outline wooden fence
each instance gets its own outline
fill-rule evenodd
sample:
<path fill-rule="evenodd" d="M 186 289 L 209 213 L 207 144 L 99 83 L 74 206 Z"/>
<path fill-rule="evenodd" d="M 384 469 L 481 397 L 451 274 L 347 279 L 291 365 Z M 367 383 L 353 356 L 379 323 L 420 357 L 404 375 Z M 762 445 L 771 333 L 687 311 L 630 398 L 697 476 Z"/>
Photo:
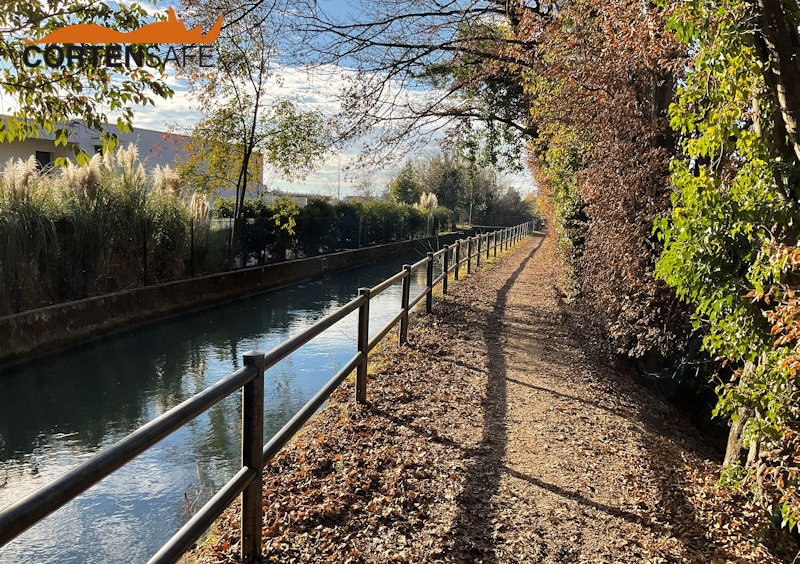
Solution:
<path fill-rule="evenodd" d="M 533 231 L 531 222 L 458 241 L 426 256 L 413 265 L 404 265 L 401 271 L 372 288 L 359 288 L 357 297 L 305 330 L 280 344 L 266 354 L 254 352 L 245 353 L 243 367 L 144 425 L 120 441 L 0 512 L 0 546 L 5 544 L 103 479 L 164 438 L 230 395 L 242 388 L 241 468 L 151 559 L 151 563 L 175 562 L 185 553 L 235 499 L 241 493 L 241 558 L 248 563 L 257 561 L 261 551 L 262 511 L 262 472 L 264 465 L 291 439 L 349 374 L 356 370 L 355 400 L 360 403 L 366 403 L 368 354 L 399 322 L 399 337 L 401 345 L 407 341 L 410 310 L 425 298 L 426 313 L 432 312 L 433 289 L 441 283 L 443 293 L 447 294 L 450 275 L 457 281 L 463 264 L 469 274 L 489 258 L 517 243 Z M 357 352 L 264 446 L 263 433 L 264 397 L 264 372 L 357 309 L 358 315 Z M 369 308 L 371 299 L 398 282 L 402 282 L 401 309 L 373 338 L 369 339 Z M 412 300 L 410 294 L 411 274 L 424 266 L 427 274 L 425 289 Z M 442 258 L 443 272 L 434 279 L 434 262 Z"/>

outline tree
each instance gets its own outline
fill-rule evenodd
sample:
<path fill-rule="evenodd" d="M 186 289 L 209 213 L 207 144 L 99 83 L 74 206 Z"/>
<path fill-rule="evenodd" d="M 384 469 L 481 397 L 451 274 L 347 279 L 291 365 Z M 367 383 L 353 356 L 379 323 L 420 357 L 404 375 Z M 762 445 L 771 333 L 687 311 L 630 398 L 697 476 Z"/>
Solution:
<path fill-rule="evenodd" d="M 269 41 L 271 25 L 277 25 L 276 4 L 260 3 L 228 12 L 228 21 L 214 46 L 216 53 L 216 67 L 210 71 L 197 68 L 190 75 L 199 104 L 206 112 L 206 118 L 195 137 L 209 135 L 212 147 L 222 150 L 224 156 L 232 146 L 237 156 L 231 169 L 235 170 L 235 207 L 228 266 L 233 268 L 238 254 L 245 195 L 248 190 L 252 160 L 259 151 L 266 161 L 286 176 L 306 174 L 322 157 L 327 147 L 327 132 L 320 112 L 301 112 L 291 100 L 271 99 L 267 83 L 274 71 L 275 47 Z M 214 0 L 185 0 L 184 4 L 192 15 L 200 22 L 228 5 Z"/>
<path fill-rule="evenodd" d="M 800 420 L 797 410 L 798 387 L 794 379 L 798 365 L 798 240 L 800 220 L 800 155 L 797 150 L 796 114 L 800 109 L 797 98 L 797 31 L 800 20 L 796 4 L 764 0 L 745 2 L 723 1 L 695 1 L 675 10 L 668 24 L 694 54 L 691 67 L 670 111 L 672 125 L 681 137 L 681 154 L 673 160 L 671 180 L 676 189 L 672 210 L 656 226 L 665 246 L 656 271 L 693 310 L 692 324 L 703 333 L 703 347 L 721 362 L 716 413 L 729 416 L 732 422 L 726 457 L 728 481 L 749 485 L 768 512 L 781 515 L 784 525 L 794 529 L 800 519 L 800 497 L 797 492 Z"/>
<path fill-rule="evenodd" d="M 417 203 L 423 191 L 418 181 L 414 165 L 411 161 L 407 161 L 395 177 L 390 181 L 388 189 L 390 199 L 395 202 L 409 204 L 413 204 Z"/>
<path fill-rule="evenodd" d="M 271 206 L 273 212 L 271 218 L 278 230 L 278 252 L 277 259 L 281 261 L 286 260 L 286 251 L 289 246 L 290 238 L 294 236 L 297 218 L 300 214 L 300 209 L 289 197 L 280 197 Z"/>
<path fill-rule="evenodd" d="M 44 132 L 54 134 L 57 145 L 67 145 L 70 133 L 66 123 L 74 118 L 84 119 L 90 128 L 102 132 L 103 144 L 109 147 L 115 143 L 115 136 L 104 131 L 110 112 L 118 112 L 117 125 L 121 131 L 129 130 L 133 117 L 132 105 L 153 104 L 154 97 L 167 98 L 173 94 L 159 74 L 165 69 L 132 68 L 119 67 L 112 70 L 103 64 L 104 57 L 88 57 L 76 64 L 51 66 L 41 63 L 34 67 L 28 66 L 23 59 L 25 39 L 35 39 L 67 24 L 93 23 L 112 27 L 121 31 L 132 30 L 147 22 L 147 12 L 138 5 L 102 1 L 86 2 L 82 0 L 52 0 L 45 2 L 34 0 L 5 2 L 0 9 L 0 53 L 6 62 L 0 69 L 0 90 L 12 107 L 10 116 L 0 122 L 0 142 L 19 140 Z M 88 154 L 78 153 L 81 161 L 88 161 Z"/>
<path fill-rule="evenodd" d="M 509 206 L 502 208 L 505 199 L 520 199 L 516 191 L 507 189 L 498 182 L 497 172 L 493 167 L 483 166 L 467 162 L 456 154 L 446 154 L 418 162 L 408 161 L 389 185 L 388 192 L 393 201 L 411 204 L 417 204 L 425 193 L 435 196 L 437 204 L 465 220 L 475 217 L 483 217 L 488 213 L 520 215 L 518 220 L 525 221 L 522 217 L 527 217 L 528 212 L 522 213 L 523 205 L 509 204 L 515 211 L 511 212 Z"/>
<path fill-rule="evenodd" d="M 182 154 L 175 167 L 182 180 L 201 193 L 212 194 L 226 190 L 236 191 L 240 168 L 230 165 L 240 159 L 243 148 L 232 142 L 233 134 L 226 127 L 232 120 L 224 108 L 219 108 L 214 114 L 208 115 L 191 129 L 189 138 L 182 148 Z M 247 175 L 248 185 L 259 182 L 263 174 L 263 158 L 251 159 Z"/>
<path fill-rule="evenodd" d="M 420 166 L 419 175 L 423 186 L 435 194 L 440 204 L 452 210 L 457 210 L 462 206 L 467 190 L 468 181 L 466 175 L 466 168 L 457 156 L 450 153 L 445 153 L 440 157 L 434 157 Z"/>
<path fill-rule="evenodd" d="M 520 70 L 528 70 L 539 40 L 522 25 L 527 15 L 548 19 L 552 10 L 549 5 L 472 0 L 444 5 L 436 0 L 422 0 L 418 2 L 373 2 L 359 12 L 328 13 L 321 4 L 307 0 L 297 0 L 294 11 L 297 15 L 294 34 L 301 34 L 299 58 L 321 66 L 341 64 L 354 71 L 343 74 L 348 83 L 342 98 L 343 106 L 338 133 L 343 141 L 370 135 L 369 152 L 361 155 L 366 164 L 379 164 L 405 155 L 422 143 L 445 131 L 454 142 L 464 137 L 487 143 L 474 157 L 487 157 L 486 163 L 495 164 L 502 159 L 500 147 L 515 147 L 507 164 L 517 166 L 521 136 L 536 136 L 536 131 L 529 118 L 529 105 Z"/>
<path fill-rule="evenodd" d="M 376 199 L 376 193 L 375 195 L 376 188 L 374 178 L 370 174 L 365 174 L 359 178 L 354 187 L 354 196 L 360 201 L 364 202 Z M 388 192 L 384 195 L 388 198 Z"/>
<path fill-rule="evenodd" d="M 530 221 L 534 218 L 534 211 L 529 200 L 523 199 L 519 192 L 513 187 L 505 187 L 499 186 L 499 192 L 485 212 L 482 217 L 477 218 L 477 222 L 486 225 L 498 226 L 507 225 L 514 225 L 525 222 Z"/>

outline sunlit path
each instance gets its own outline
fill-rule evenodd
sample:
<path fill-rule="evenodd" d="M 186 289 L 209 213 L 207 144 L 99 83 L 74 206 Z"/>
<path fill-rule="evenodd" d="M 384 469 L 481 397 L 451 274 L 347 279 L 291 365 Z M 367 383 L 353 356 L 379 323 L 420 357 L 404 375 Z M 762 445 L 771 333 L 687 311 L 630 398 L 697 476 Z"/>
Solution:
<path fill-rule="evenodd" d="M 644 388 L 629 371 L 609 366 L 601 339 L 585 318 L 565 308 L 553 285 L 553 240 L 539 237 L 524 241 L 515 251 L 474 276 L 451 286 L 451 293 L 435 303 L 433 317 L 420 316 L 409 347 L 386 346 L 373 360 L 367 408 L 355 407 L 348 393 L 340 393 L 299 438 L 269 465 L 265 478 L 264 555 L 280 561 L 385 561 L 390 558 L 405 562 L 650 562 L 773 561 L 763 547 L 744 538 L 742 526 L 724 516 L 724 503 L 710 504 L 707 493 L 718 469 L 696 431 L 681 414 Z M 232 511 L 197 556 L 204 562 L 236 557 L 238 517 Z M 727 526 L 727 535 L 717 535 L 719 521 Z"/>

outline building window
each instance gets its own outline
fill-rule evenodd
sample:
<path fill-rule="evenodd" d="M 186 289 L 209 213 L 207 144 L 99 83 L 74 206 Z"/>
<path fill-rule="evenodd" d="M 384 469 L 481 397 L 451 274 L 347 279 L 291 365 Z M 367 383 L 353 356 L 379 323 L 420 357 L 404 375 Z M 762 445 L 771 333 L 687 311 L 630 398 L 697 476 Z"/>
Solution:
<path fill-rule="evenodd" d="M 52 153 L 45 151 L 35 151 L 35 158 L 39 169 L 43 169 L 52 163 Z"/>

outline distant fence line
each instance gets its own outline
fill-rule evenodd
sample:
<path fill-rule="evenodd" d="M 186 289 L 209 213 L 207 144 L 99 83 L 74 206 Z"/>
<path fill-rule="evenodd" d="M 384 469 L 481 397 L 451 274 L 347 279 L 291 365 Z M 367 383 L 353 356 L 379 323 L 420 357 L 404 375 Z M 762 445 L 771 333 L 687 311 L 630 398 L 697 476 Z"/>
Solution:
<path fill-rule="evenodd" d="M 0 512 L 0 546 L 5 544 L 109 475 L 164 438 L 230 395 L 242 388 L 242 456 L 240 469 L 151 559 L 151 563 L 176 562 L 197 540 L 236 498 L 241 494 L 241 559 L 247 563 L 256 562 L 261 556 L 263 511 L 262 504 L 263 467 L 297 432 L 352 372 L 356 371 L 355 398 L 358 403 L 366 403 L 368 359 L 369 352 L 399 323 L 399 340 L 401 345 L 407 343 L 410 311 L 424 299 L 426 312 L 431 314 L 433 303 L 433 289 L 441 283 L 443 293 L 447 294 L 450 277 L 459 280 L 462 264 L 469 273 L 482 262 L 516 244 L 533 231 L 534 223 L 528 222 L 516 226 L 471 237 L 446 246 L 411 265 L 404 265 L 400 272 L 371 288 L 359 288 L 357 297 L 303 331 L 285 341 L 266 353 L 250 352 L 245 354 L 243 367 L 149 422 L 115 444 Z M 354 311 L 358 311 L 356 354 L 264 445 L 264 372 Z M 402 283 L 401 309 L 373 338 L 369 338 L 369 301 L 396 283 Z M 410 292 L 412 273 L 426 267 L 426 286 L 419 295 L 411 299 Z M 443 264 L 442 274 L 434 279 L 434 262 L 441 259 Z"/>
<path fill-rule="evenodd" d="M 138 287 L 228 271 L 227 261 L 231 243 L 232 217 L 165 222 L 157 221 L 114 226 L 108 239 L 83 241 L 71 223 L 59 220 L 50 226 L 43 248 L 35 250 L 35 256 L 17 255 L 0 258 L 0 315 L 8 314 Z M 451 226 L 439 223 L 404 220 L 394 222 L 356 213 L 349 217 L 298 216 L 294 236 L 279 228 L 274 219 L 266 217 L 244 218 L 239 239 L 236 268 L 268 264 L 292 258 L 303 258 L 327 253 L 419 238 L 435 234 Z"/>

